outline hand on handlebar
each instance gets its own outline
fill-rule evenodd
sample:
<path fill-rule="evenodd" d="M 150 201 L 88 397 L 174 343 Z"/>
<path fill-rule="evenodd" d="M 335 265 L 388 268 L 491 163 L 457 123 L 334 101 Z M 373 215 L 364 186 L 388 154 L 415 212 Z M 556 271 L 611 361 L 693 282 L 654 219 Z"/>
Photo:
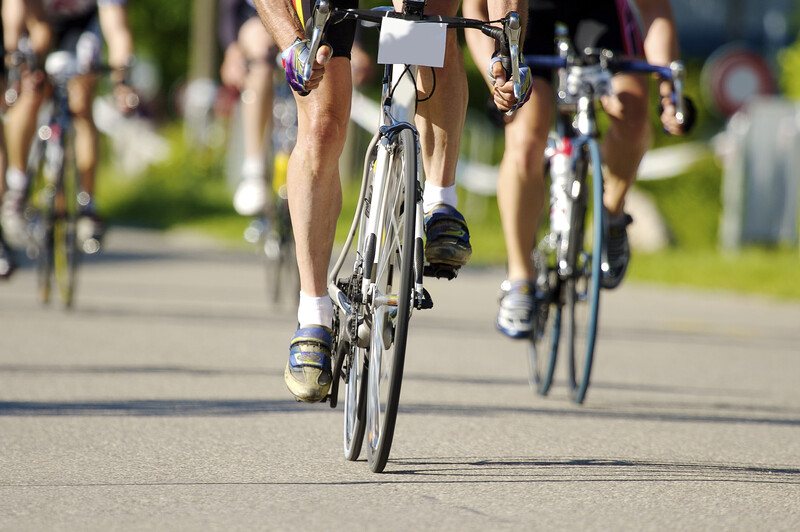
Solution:
<path fill-rule="evenodd" d="M 293 90 L 304 96 L 319 86 L 325 71 L 325 66 L 329 61 L 332 55 L 332 48 L 327 45 L 321 45 L 316 54 L 309 79 L 305 79 L 303 73 L 309 60 L 310 48 L 310 41 L 297 38 L 292 45 L 281 53 L 281 60 L 285 73 L 287 81 Z"/>
<path fill-rule="evenodd" d="M 533 85 L 531 71 L 521 60 L 519 69 L 520 81 L 520 99 L 516 97 L 514 91 L 514 84 L 508 71 L 504 64 L 509 59 L 498 55 L 491 59 L 489 69 L 489 75 L 494 80 L 493 93 L 494 102 L 498 109 L 504 112 L 513 113 L 528 101 L 532 92 Z"/>
<path fill-rule="evenodd" d="M 682 97 L 683 101 L 683 120 L 678 120 L 678 107 L 676 103 L 676 96 L 671 83 L 664 81 L 659 85 L 660 98 L 659 109 L 661 122 L 664 129 L 668 134 L 678 136 L 683 136 L 691 130 L 694 124 L 696 116 L 696 109 L 691 99 L 685 96 Z"/>

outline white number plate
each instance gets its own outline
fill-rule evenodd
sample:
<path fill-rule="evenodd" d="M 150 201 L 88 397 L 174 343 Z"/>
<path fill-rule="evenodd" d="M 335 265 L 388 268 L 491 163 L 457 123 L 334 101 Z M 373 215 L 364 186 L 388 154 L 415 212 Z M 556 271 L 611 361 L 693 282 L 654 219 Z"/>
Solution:
<path fill-rule="evenodd" d="M 386 17 L 382 21 L 379 44 L 378 63 L 383 64 L 408 64 L 441 68 L 443 66 L 446 42 L 446 25 L 439 23 L 423 23 Z"/>

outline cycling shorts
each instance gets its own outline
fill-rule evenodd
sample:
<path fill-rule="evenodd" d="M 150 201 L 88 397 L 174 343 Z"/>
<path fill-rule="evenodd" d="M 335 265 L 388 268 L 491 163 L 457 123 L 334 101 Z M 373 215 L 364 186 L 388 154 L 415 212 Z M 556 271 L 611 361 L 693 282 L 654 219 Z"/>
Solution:
<path fill-rule="evenodd" d="M 96 7 L 94 10 L 76 17 L 61 19 L 52 22 L 54 49 L 64 51 L 75 52 L 77 43 L 83 33 L 94 33 L 102 43 L 102 36 Z"/>
<path fill-rule="evenodd" d="M 523 54 L 538 55 L 552 55 L 555 51 L 554 35 L 557 21 L 566 24 L 576 49 L 581 49 L 588 46 L 604 48 L 628 56 L 643 56 L 643 44 L 640 26 L 628 0 L 531 0 L 529 6 L 529 14 Z M 549 80 L 553 74 L 551 70 L 534 68 L 532 75 Z"/>
<path fill-rule="evenodd" d="M 356 30 L 356 21 L 352 20 L 348 20 L 329 26 L 327 33 L 325 42 L 332 47 L 333 53 L 333 57 L 345 57 L 350 58 Z M 302 24 L 305 26 L 311 16 L 314 0 L 293 0 L 294 6 Z M 358 0 L 332 0 L 332 7 L 346 9 L 353 9 L 358 7 Z"/>

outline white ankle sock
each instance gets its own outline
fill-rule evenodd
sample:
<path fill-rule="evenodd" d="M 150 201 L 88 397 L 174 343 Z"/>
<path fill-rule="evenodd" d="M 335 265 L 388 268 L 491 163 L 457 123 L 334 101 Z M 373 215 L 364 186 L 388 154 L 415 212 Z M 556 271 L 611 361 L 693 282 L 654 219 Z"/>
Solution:
<path fill-rule="evenodd" d="M 332 327 L 333 315 L 334 310 L 332 301 L 328 295 L 320 297 L 308 296 L 301 291 L 297 317 L 301 328 L 313 325 L 321 325 L 327 327 Z"/>
<path fill-rule="evenodd" d="M 456 185 L 445 187 L 440 187 L 426 182 L 424 187 L 423 198 L 423 210 L 427 213 L 436 205 L 442 203 L 449 205 L 456 208 L 458 203 L 456 191 Z"/>
<path fill-rule="evenodd" d="M 20 192 L 24 191 L 27 187 L 28 183 L 28 177 L 25 172 L 17 168 L 9 167 L 6 172 L 6 180 L 9 190 Z"/>

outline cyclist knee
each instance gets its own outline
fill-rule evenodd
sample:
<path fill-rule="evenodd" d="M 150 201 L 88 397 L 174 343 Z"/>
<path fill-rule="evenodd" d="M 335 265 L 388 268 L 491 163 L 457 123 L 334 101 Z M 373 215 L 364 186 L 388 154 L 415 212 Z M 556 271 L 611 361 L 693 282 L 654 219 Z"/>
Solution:
<path fill-rule="evenodd" d="M 343 149 L 346 135 L 347 122 L 330 115 L 321 115 L 309 121 L 307 128 L 303 128 L 306 134 L 299 132 L 298 141 L 304 145 L 303 149 L 311 156 L 311 160 L 322 166 L 329 166 L 331 160 L 337 160 Z"/>
<path fill-rule="evenodd" d="M 535 129 L 524 133 L 514 132 L 506 137 L 506 147 L 503 159 L 517 167 L 528 181 L 542 174 L 536 170 L 544 167 L 544 152 L 547 140 L 547 130 L 538 131 Z"/>

